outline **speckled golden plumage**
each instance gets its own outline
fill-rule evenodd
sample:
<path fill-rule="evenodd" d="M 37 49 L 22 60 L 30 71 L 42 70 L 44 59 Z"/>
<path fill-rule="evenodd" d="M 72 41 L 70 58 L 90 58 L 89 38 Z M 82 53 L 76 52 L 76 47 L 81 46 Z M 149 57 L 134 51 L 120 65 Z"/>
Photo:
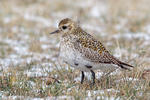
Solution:
<path fill-rule="evenodd" d="M 91 35 L 86 32 L 75 22 L 68 18 L 61 20 L 60 22 L 58 26 L 59 26 L 59 29 L 54 32 L 51 33 L 60 33 L 62 36 L 60 46 L 60 55 L 63 60 L 75 68 L 76 68 L 82 71 L 82 78 L 81 83 L 82 83 L 84 78 L 84 74 L 83 71 L 91 71 L 93 78 L 93 84 L 95 81 L 94 82 L 95 77 L 95 73 L 93 71 L 93 70 L 100 69 L 100 70 L 116 68 L 111 66 L 117 65 L 116 66 L 126 69 L 129 69 L 129 67 L 133 67 L 132 66 L 122 62 L 117 59 L 108 52 L 101 42 L 97 40 Z"/>

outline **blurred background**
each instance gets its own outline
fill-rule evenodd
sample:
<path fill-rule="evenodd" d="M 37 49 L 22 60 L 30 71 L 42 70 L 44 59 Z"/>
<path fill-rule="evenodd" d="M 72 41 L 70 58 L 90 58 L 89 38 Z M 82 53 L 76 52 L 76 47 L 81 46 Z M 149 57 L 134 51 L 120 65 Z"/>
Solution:
<path fill-rule="evenodd" d="M 29 89 L 30 92 L 23 89 L 21 90 L 16 90 L 16 88 L 21 87 L 18 84 L 14 86 L 14 84 L 20 80 L 26 83 L 26 82 L 31 81 L 29 77 L 33 77 L 50 76 L 55 77 L 59 79 L 61 75 L 64 77 L 67 77 L 66 81 L 76 80 L 79 76 L 79 70 L 75 72 L 74 79 L 70 79 L 67 75 L 73 71 L 75 69 L 71 69 L 66 65 L 61 65 L 58 63 L 59 45 L 59 36 L 55 35 L 50 35 L 49 33 L 55 30 L 60 20 L 64 18 L 71 18 L 76 21 L 78 21 L 83 29 L 89 33 L 93 35 L 99 39 L 114 56 L 141 69 L 149 69 L 150 59 L 150 5 L 150 0 L 73 0 L 32 0 L 0 0 L 0 72 L 1 78 L 0 91 L 7 91 L 6 95 L 14 94 L 37 96 L 57 95 L 51 92 L 47 92 L 51 94 L 44 94 L 44 91 L 40 94 L 35 95 L 37 92 L 30 91 L 34 88 L 31 83 L 32 88 L 25 85 L 25 88 Z M 60 74 L 64 72 L 68 74 L 64 75 Z M 5 81 L 3 76 L 6 76 L 6 84 Z M 17 92 L 11 91 L 14 89 L 13 86 Z M 35 84 L 40 87 L 39 84 L 33 83 Z"/>

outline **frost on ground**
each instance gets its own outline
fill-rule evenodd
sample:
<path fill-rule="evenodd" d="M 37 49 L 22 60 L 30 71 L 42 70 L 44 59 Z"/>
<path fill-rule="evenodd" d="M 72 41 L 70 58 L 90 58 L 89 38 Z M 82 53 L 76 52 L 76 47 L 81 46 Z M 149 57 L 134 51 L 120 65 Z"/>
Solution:
<path fill-rule="evenodd" d="M 2 0 L 0 4 L 0 75 L 0 96 L 4 99 L 15 99 L 19 98 L 30 99 L 37 99 L 41 100 L 46 99 L 77 99 L 81 97 L 88 99 L 96 98 L 97 99 L 134 99 L 136 98 L 141 99 L 149 99 L 149 81 L 142 80 L 142 76 L 149 75 L 148 71 L 144 69 L 149 70 L 150 52 L 150 17 L 149 0 L 135 0 L 135 2 L 128 0 L 126 1 L 118 0 L 117 4 L 115 0 L 97 0 L 93 2 L 92 0 L 78 0 L 75 2 L 68 0 L 64 1 L 54 0 L 26 0 L 22 1 L 18 0 Z M 58 57 L 59 53 L 59 35 L 50 35 L 49 33 L 56 29 L 59 20 L 68 17 L 78 21 L 82 28 L 101 41 L 114 56 L 123 61 L 135 66 L 134 72 L 125 72 L 118 69 L 109 75 L 104 74 L 100 71 L 96 71 L 96 85 L 92 89 L 90 86 L 91 78 L 89 73 L 86 73 L 86 79 L 83 85 L 80 84 L 80 79 L 81 77 L 80 72 L 63 63 Z"/>

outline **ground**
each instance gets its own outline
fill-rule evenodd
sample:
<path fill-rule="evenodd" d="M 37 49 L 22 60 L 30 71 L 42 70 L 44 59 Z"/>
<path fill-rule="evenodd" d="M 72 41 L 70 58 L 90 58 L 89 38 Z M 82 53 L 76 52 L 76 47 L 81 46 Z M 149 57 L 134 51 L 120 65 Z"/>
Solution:
<path fill-rule="evenodd" d="M 88 99 L 127 99 L 127 100 L 134 99 L 150 100 L 150 84 L 149 80 L 150 74 L 150 36 L 150 0 L 94 0 L 78 0 L 74 1 L 68 0 L 64 1 L 60 0 L 2 0 L 0 2 L 0 98 L 5 100 L 20 99 L 63 99 L 81 99 L 79 98 Z M 133 71 L 125 71 L 119 69 L 108 75 L 106 75 L 100 71 L 95 71 L 97 80 L 95 86 L 91 87 L 90 85 L 91 81 L 90 73 L 86 73 L 86 79 L 84 84 L 80 84 L 80 71 L 72 68 L 68 65 L 64 63 L 58 58 L 59 52 L 59 35 L 50 35 L 49 33 L 55 30 L 60 20 L 67 17 L 71 18 L 80 24 L 82 28 L 102 42 L 111 53 L 112 54 L 119 59 L 134 66 Z"/>

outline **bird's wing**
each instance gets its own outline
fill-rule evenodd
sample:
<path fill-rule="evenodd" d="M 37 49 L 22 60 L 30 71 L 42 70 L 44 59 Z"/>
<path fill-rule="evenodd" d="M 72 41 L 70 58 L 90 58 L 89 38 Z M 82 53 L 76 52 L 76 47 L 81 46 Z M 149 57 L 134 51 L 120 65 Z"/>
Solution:
<path fill-rule="evenodd" d="M 81 53 L 82 56 L 86 59 L 91 62 L 98 63 L 113 64 L 120 66 L 120 67 L 126 69 L 130 69 L 127 67 L 134 67 L 130 65 L 122 62 L 117 59 L 107 51 L 101 42 L 97 40 L 92 36 L 89 34 L 85 33 L 79 36 L 79 37 L 75 39 L 75 41 L 73 42 L 75 50 L 76 50 Z"/>
<path fill-rule="evenodd" d="M 100 41 L 98 41 L 95 39 L 94 38 L 94 37 L 88 34 L 84 34 L 78 38 L 75 39 L 74 43 L 73 43 L 76 50 L 79 51 L 84 58 L 92 62 L 99 63 L 112 63 L 112 61 L 110 57 L 111 57 L 110 53 L 107 51 Z"/>

